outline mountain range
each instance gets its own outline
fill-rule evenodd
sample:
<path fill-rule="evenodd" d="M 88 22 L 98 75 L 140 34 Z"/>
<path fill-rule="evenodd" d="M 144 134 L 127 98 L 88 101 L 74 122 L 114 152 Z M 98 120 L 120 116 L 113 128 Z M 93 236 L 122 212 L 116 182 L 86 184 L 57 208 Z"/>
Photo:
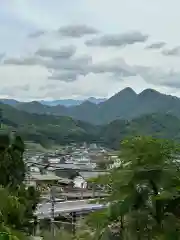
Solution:
<path fill-rule="evenodd" d="M 134 90 L 130 88 L 126 88 L 114 95 L 109 99 L 103 100 L 99 103 L 87 100 L 77 105 L 73 106 L 62 106 L 64 105 L 49 106 L 36 101 L 28 102 L 16 102 L 11 99 L 11 103 L 5 102 L 3 103 L 10 104 L 18 110 L 23 111 L 30 113 L 43 114 L 50 115 L 63 116 L 67 116 L 73 118 L 73 119 L 91 123 L 96 125 L 107 124 L 117 119 L 130 120 L 149 114 L 169 114 L 180 118 L 180 99 L 176 97 L 169 95 L 163 94 L 153 89 L 147 89 L 138 94 Z"/>
<path fill-rule="evenodd" d="M 86 101 L 93 102 L 91 103 L 98 104 L 105 101 L 107 99 L 103 98 L 97 98 L 91 97 L 85 100 L 68 99 L 64 99 L 60 100 L 48 101 L 42 100 L 39 102 L 45 105 L 52 106 L 62 105 L 67 107 L 72 106 L 76 106 L 81 104 Z"/>
<path fill-rule="evenodd" d="M 86 101 L 93 102 L 91 103 L 98 104 L 106 100 L 106 98 L 99 98 L 91 97 L 89 98 L 84 100 L 70 99 L 53 100 L 51 101 L 43 100 L 37 101 L 44 105 L 51 106 L 55 106 L 60 105 L 68 107 L 71 106 L 76 106 L 81 104 Z M 14 99 L 0 99 L 0 101 L 6 104 L 8 104 L 12 106 L 14 106 L 20 103 L 24 103 L 19 101 L 18 101 Z"/>
<path fill-rule="evenodd" d="M 176 140 L 180 142 L 180 119 L 175 116 L 169 114 L 157 113 L 144 115 L 130 120 L 115 120 L 108 124 L 100 125 L 95 125 L 82 121 L 73 119 L 69 117 L 65 116 L 46 115 L 30 113 L 16 109 L 16 108 L 6 104 L 0 103 L 0 107 L 2 114 L 1 124 L 3 124 L 3 128 L 9 131 L 14 130 L 20 134 L 24 140 L 32 141 L 40 144 L 45 147 L 49 147 L 53 144 L 65 144 L 74 142 L 78 143 L 87 142 L 92 143 L 93 141 L 114 149 L 119 149 L 120 141 L 129 136 L 146 135 L 151 135 L 157 137 Z"/>

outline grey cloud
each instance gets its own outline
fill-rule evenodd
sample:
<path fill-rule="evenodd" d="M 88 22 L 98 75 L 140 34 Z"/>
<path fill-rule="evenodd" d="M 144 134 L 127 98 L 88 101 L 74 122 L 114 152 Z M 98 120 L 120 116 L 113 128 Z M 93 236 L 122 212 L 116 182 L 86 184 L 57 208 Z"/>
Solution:
<path fill-rule="evenodd" d="M 78 76 L 82 75 L 84 76 L 88 74 L 89 72 L 89 67 L 92 63 L 92 57 L 87 55 L 88 56 L 84 55 L 84 56 L 68 59 L 58 59 L 51 61 L 46 62 L 46 66 L 52 73 L 52 74 L 49 78 L 49 79 L 54 80 L 58 80 L 68 82 L 77 80 Z"/>
<path fill-rule="evenodd" d="M 53 73 L 49 78 L 49 79 L 54 80 L 60 80 L 66 82 L 71 82 L 77 80 L 77 79 L 80 74 L 79 72 L 73 71 L 63 71 L 65 72 L 56 73 L 58 72 Z"/>
<path fill-rule="evenodd" d="M 79 76 L 85 76 L 91 73 L 98 74 L 110 73 L 115 79 L 119 77 L 123 77 L 134 76 L 137 74 L 136 69 L 129 65 L 122 59 L 116 59 L 97 63 L 93 63 L 91 56 L 87 55 L 81 55 L 83 56 L 76 57 L 74 56 L 70 58 L 51 58 L 45 59 L 41 57 L 22 58 L 17 58 L 5 59 L 4 64 L 27 65 L 39 65 L 44 67 L 48 69 L 50 74 L 49 79 L 70 82 L 77 80 Z"/>
<path fill-rule="evenodd" d="M 40 49 L 36 52 L 34 56 L 24 57 L 20 57 L 8 58 L 4 59 L 3 64 L 12 65 L 27 65 L 31 66 L 36 65 L 41 65 L 41 66 L 53 68 L 53 64 L 54 66 L 54 68 L 59 67 L 61 63 L 64 64 L 68 63 L 68 59 L 72 57 L 75 53 L 76 51 L 76 47 L 72 45 L 68 46 L 66 46 L 59 49 L 60 50 L 54 49 Z M 47 59 L 50 58 L 49 60 Z"/>
<path fill-rule="evenodd" d="M 88 55 L 83 55 L 78 57 L 77 57 L 73 59 L 75 61 L 79 64 L 88 65 L 86 64 L 91 64 L 92 62 L 92 56 Z"/>
<path fill-rule="evenodd" d="M 74 38 L 78 38 L 82 37 L 86 35 L 97 34 L 99 31 L 96 29 L 92 27 L 84 25 L 70 25 L 62 27 L 57 31 L 59 32 L 61 36 Z"/>
<path fill-rule="evenodd" d="M 17 65 L 21 66 L 25 65 L 29 66 L 38 65 L 46 68 L 50 70 L 73 70 L 78 71 L 83 73 L 88 70 L 86 70 L 87 65 L 92 62 L 92 57 L 88 55 L 85 55 L 77 57 L 71 58 L 71 56 L 74 52 L 73 53 L 74 49 L 66 48 L 64 51 L 60 50 L 57 55 L 56 52 L 47 50 L 45 51 L 38 51 L 39 56 L 38 57 L 37 52 L 35 56 L 20 58 L 8 58 L 3 61 L 3 64 L 10 65 Z M 49 58 L 44 58 L 45 56 L 49 56 Z"/>
<path fill-rule="evenodd" d="M 83 63 L 82 59 L 79 59 L 79 61 L 63 61 L 58 63 L 56 62 L 57 65 L 53 64 L 54 65 L 50 65 L 47 67 L 51 68 L 52 74 L 49 78 L 49 79 L 54 80 L 59 80 L 67 82 L 74 81 L 81 75 L 82 76 L 86 76 L 89 72 L 89 64 L 88 66 L 85 62 Z"/>
<path fill-rule="evenodd" d="M 134 66 L 134 69 L 138 75 L 140 75 L 146 82 L 151 84 L 164 86 L 172 88 L 179 88 L 180 86 L 180 80 L 179 82 L 180 76 L 180 72 L 175 71 L 173 70 L 169 70 L 167 71 L 159 68 L 155 68 L 144 66 Z"/>
<path fill-rule="evenodd" d="M 25 92 L 30 90 L 30 88 L 29 84 L 24 84 L 26 85 L 17 85 L 9 87 L 5 87 L 1 88 L 0 93 L 6 95 L 16 96 L 17 91 L 23 91 Z"/>
<path fill-rule="evenodd" d="M 92 58 L 89 56 L 84 56 L 80 57 L 72 59 L 59 59 L 47 61 L 45 64 L 46 67 L 50 69 L 57 70 L 66 70 L 73 71 L 71 70 L 78 71 L 83 71 L 81 72 L 87 71 L 88 64 L 92 62 Z"/>
<path fill-rule="evenodd" d="M 80 59 L 76 59 L 75 63 L 70 61 L 66 62 L 57 64 L 56 67 L 53 64 L 53 70 L 55 70 L 49 78 L 49 79 L 54 80 L 68 81 L 68 82 L 77 80 L 77 79 L 81 74 L 81 76 L 85 76 L 91 73 L 98 74 L 110 73 L 117 77 L 117 76 L 122 77 L 134 76 L 137 74 L 136 73 L 132 67 L 125 63 L 125 61 L 121 59 L 116 59 L 112 61 L 108 61 L 94 64 L 91 61 L 87 62 L 83 62 L 81 58 Z"/>
<path fill-rule="evenodd" d="M 153 43 L 145 47 L 147 49 L 159 49 L 163 48 L 166 44 L 165 42 L 157 42 Z"/>
<path fill-rule="evenodd" d="M 25 58 L 8 58 L 3 61 L 3 64 L 12 65 L 21 65 L 19 66 L 23 65 L 21 66 L 26 65 L 31 66 L 36 65 L 40 65 L 42 64 L 42 60 L 38 58 L 34 57 L 27 57 Z"/>
<path fill-rule="evenodd" d="M 111 61 L 107 61 L 98 63 L 92 63 L 92 58 L 89 56 L 83 56 L 81 57 L 72 59 L 64 60 L 59 60 L 46 62 L 46 67 L 53 70 L 58 71 L 63 71 L 61 70 L 70 71 L 72 74 L 72 71 L 77 73 L 78 74 L 82 75 L 86 75 L 90 73 L 100 74 L 103 73 L 120 73 L 125 76 L 125 75 L 130 76 L 134 75 L 135 73 L 133 69 L 121 59 L 115 59 Z"/>
<path fill-rule="evenodd" d="M 166 49 L 162 51 L 162 54 L 166 56 L 180 56 L 180 46 L 176 46 L 178 47 L 175 47 L 171 49 Z"/>
<path fill-rule="evenodd" d="M 180 88 L 180 80 L 179 82 L 180 76 L 180 72 L 179 72 L 172 70 L 167 71 L 169 72 L 162 73 L 162 75 L 160 79 L 160 83 L 165 86 L 172 88 Z"/>
<path fill-rule="evenodd" d="M 176 88 L 174 89 L 180 88 L 180 80 L 179 82 L 180 76 L 180 72 L 169 72 L 169 74 L 164 78 L 165 82 L 164 80 L 163 85 L 164 85 L 171 88 Z"/>
<path fill-rule="evenodd" d="M 137 32 L 129 32 L 121 34 L 108 34 L 98 37 L 96 37 L 90 40 L 88 40 L 84 43 L 88 46 L 93 46 L 110 47 L 120 47 L 137 43 L 145 42 L 148 38 L 148 35 L 142 34 L 141 32 L 135 31 Z"/>
<path fill-rule="evenodd" d="M 112 73 L 117 75 L 126 77 L 127 76 L 132 76 L 136 75 L 136 73 L 133 69 L 132 67 L 125 63 L 125 61 L 121 59 L 116 59 L 112 61 L 103 62 L 96 64 L 91 65 L 89 71 L 93 73 Z"/>
<path fill-rule="evenodd" d="M 59 50 L 57 49 L 39 49 L 35 54 L 41 57 L 45 57 L 56 58 L 56 59 L 61 58 L 68 58 L 72 57 L 75 53 L 76 51 L 76 47 L 72 45 L 68 45 L 70 46 L 65 46 L 60 48 Z"/>
<path fill-rule="evenodd" d="M 59 60 L 55 61 L 47 61 L 45 64 L 47 68 L 55 70 L 71 70 L 82 69 L 85 67 L 81 64 L 80 66 L 79 62 L 72 60 L 68 61 L 70 60 Z"/>
<path fill-rule="evenodd" d="M 68 65 L 68 67 L 59 69 L 53 69 L 55 70 L 49 78 L 49 79 L 53 80 L 57 80 L 67 82 L 72 82 L 77 80 L 79 76 L 85 76 L 91 73 L 98 74 L 103 74 L 110 73 L 114 79 L 116 79 L 134 76 L 141 76 L 147 83 L 155 85 L 160 85 L 173 88 L 178 87 L 180 87 L 180 72 L 177 72 L 172 70 L 168 70 L 168 71 L 163 69 L 150 67 L 148 66 L 133 66 L 129 65 L 122 59 L 114 59 L 114 60 L 97 63 L 94 63 L 90 62 L 87 64 L 81 65 L 83 64 L 77 64 Z"/>
<path fill-rule="evenodd" d="M 28 35 L 29 38 L 37 38 L 45 34 L 45 31 L 40 30 L 35 32 L 34 32 Z"/>
<path fill-rule="evenodd" d="M 147 83 L 158 84 L 162 81 L 163 81 L 163 80 L 166 75 L 162 70 L 158 68 L 154 68 L 147 66 L 136 66 L 135 64 L 134 68 L 134 72 L 135 71 L 137 75 L 141 76 Z"/>

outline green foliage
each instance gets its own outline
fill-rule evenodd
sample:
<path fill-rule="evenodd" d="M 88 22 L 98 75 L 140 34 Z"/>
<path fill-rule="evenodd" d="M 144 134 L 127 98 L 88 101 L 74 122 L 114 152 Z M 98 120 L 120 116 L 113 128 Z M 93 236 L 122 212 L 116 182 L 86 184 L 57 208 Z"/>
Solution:
<path fill-rule="evenodd" d="M 0 232 L 2 233 L 6 233 L 14 240 L 17 238 L 19 240 L 24 240 L 25 238 L 25 234 L 16 230 L 21 230 L 21 227 L 23 223 L 24 219 L 25 212 L 26 210 L 24 205 L 20 203 L 19 199 L 11 193 L 6 189 L 2 187 L 0 189 L 0 197 L 1 195 L 0 202 Z"/>
<path fill-rule="evenodd" d="M 169 115 L 170 114 L 162 114 L 158 113 L 158 114 L 145 115 L 138 118 L 136 118 L 130 121 L 117 120 L 110 123 L 110 124 L 103 126 L 100 132 L 101 139 L 104 144 L 111 147 L 115 149 L 119 149 L 119 142 L 128 137 L 137 136 L 152 136 L 155 138 L 166 139 L 180 141 L 180 134 L 179 136 L 180 128 L 180 121 L 177 117 Z"/>
<path fill-rule="evenodd" d="M 121 165 L 120 167 L 112 170 L 111 174 L 100 177 L 97 181 L 102 184 L 103 183 L 107 186 L 107 190 L 109 194 L 108 198 L 103 201 L 110 203 L 109 207 L 105 210 L 103 212 L 95 213 L 95 217 L 91 216 L 89 221 L 95 230 L 101 233 L 110 228 L 112 232 L 115 227 L 122 239 L 134 239 L 172 239 L 172 235 L 175 237 L 180 230 L 179 217 L 180 217 L 178 209 L 180 209 L 180 193 L 179 189 L 180 183 L 179 161 L 175 158 L 180 154 L 180 147 L 173 142 L 165 140 L 157 139 L 150 137 L 135 137 L 122 142 L 120 155 Z M 97 225 L 97 219 L 100 219 L 100 225 Z"/>
<path fill-rule="evenodd" d="M 4 186 L 13 187 L 17 185 L 21 184 L 24 179 L 25 173 L 25 167 L 23 159 L 24 148 L 24 144 L 19 136 L 16 136 L 12 141 L 11 143 L 10 138 L 10 137 L 7 132 L 6 135 L 8 139 L 9 137 L 8 145 L 0 148 L 0 185 Z M 0 139 L 0 141 L 3 141 L 4 137 Z M 5 135 L 6 134 L 2 135 L 5 136 Z"/>
<path fill-rule="evenodd" d="M 3 111 L 3 122 L 10 130 L 15 128 L 25 141 L 32 141 L 38 143 L 47 148 L 55 144 L 61 144 L 59 145 L 68 144 L 74 142 L 78 143 L 81 142 L 95 142 L 100 143 L 115 149 L 119 149 L 119 142 L 129 136 L 145 135 L 146 136 L 150 135 L 157 138 L 161 138 L 172 139 L 180 141 L 180 120 L 176 116 L 176 114 L 172 115 L 163 113 L 163 111 L 159 111 L 158 113 L 153 113 L 150 111 L 148 115 L 136 114 L 129 120 L 114 120 L 114 116 L 106 125 L 93 125 L 89 123 L 77 120 L 77 118 L 73 115 L 74 119 L 63 115 L 64 116 L 47 115 L 43 115 L 41 111 L 39 115 L 18 110 L 1 102 L 0 107 Z M 123 118 L 123 115 L 115 115 L 122 118 Z M 109 112 L 108 110 L 108 115 L 112 115 Z M 34 107 L 33 103 L 32 107 Z"/>
<path fill-rule="evenodd" d="M 97 135 L 97 131 L 98 127 L 91 125 L 91 124 L 72 119 L 69 117 L 64 117 L 66 116 L 59 117 L 52 115 L 44 115 L 32 114 L 22 111 L 20 111 L 10 106 L 0 103 L 0 107 L 3 111 L 3 123 L 9 126 L 9 129 L 15 129 L 18 133 L 24 140 L 33 141 L 41 144 L 46 147 L 50 147 L 53 143 L 64 144 L 75 142 L 77 143 L 86 141 L 89 142 L 96 141 L 98 140 Z"/>
<path fill-rule="evenodd" d="M 175 116 L 180 117 L 180 99 L 175 97 L 166 95 L 152 89 L 147 89 L 140 93 L 141 94 L 137 94 L 130 88 L 126 88 L 124 89 L 105 101 L 97 105 L 87 101 L 84 102 L 78 106 L 71 107 L 57 106 L 53 106 L 51 107 L 43 105 L 38 102 L 20 103 L 15 105 L 17 109 L 32 113 L 43 114 L 48 114 L 62 116 L 67 116 L 94 124 L 106 124 L 117 119 L 125 119 L 130 120 L 136 118 L 138 118 L 143 115 L 158 113 L 169 113 Z"/>
<path fill-rule="evenodd" d="M 36 208 L 40 195 L 33 187 L 26 188 L 23 184 L 25 173 L 25 165 L 23 159 L 23 155 L 25 147 L 23 142 L 19 136 L 15 136 L 11 139 L 9 135 L 7 135 L 10 140 L 8 145 L 1 146 L 0 153 L 0 215 L 0 231 L 2 232 L 4 231 L 12 235 L 12 231 L 19 239 L 24 239 L 24 234 L 21 234 L 20 231 L 29 232 L 30 226 L 30 221 L 33 217 L 33 213 Z M 9 232 L 4 230 L 9 229 Z M 2 137 L 0 140 L 2 141 Z"/>
<path fill-rule="evenodd" d="M 30 220 L 34 219 L 33 218 L 33 211 L 34 211 L 39 200 L 39 194 L 32 188 L 27 189 L 27 190 L 23 187 L 20 188 L 15 191 L 17 192 L 11 192 L 7 189 L 1 187 L 0 192 L 0 209 L 1 223 L 2 223 L 6 226 L 8 226 L 15 230 L 23 230 L 24 232 L 28 232 L 32 229 L 30 229 L 31 225 Z"/>
<path fill-rule="evenodd" d="M 22 228 L 27 229 L 27 231 L 31 231 L 32 224 L 28 221 L 33 220 L 33 213 L 36 209 L 36 207 L 40 199 L 40 192 L 38 192 L 35 188 L 31 186 L 27 188 L 23 185 L 22 185 L 12 193 L 19 199 L 20 204 L 22 205 L 25 210 L 23 216 L 23 221 L 20 226 Z"/>
<path fill-rule="evenodd" d="M 73 233 L 62 228 L 61 228 L 57 231 L 56 229 L 55 236 L 52 237 L 53 232 L 51 231 L 46 231 L 41 234 L 42 235 L 44 240 L 49 240 L 53 238 L 55 240 L 96 240 L 94 235 L 93 232 L 91 232 L 89 228 L 88 229 L 86 224 L 85 226 L 82 222 L 80 226 L 76 226 L 76 232 L 73 236 Z"/>

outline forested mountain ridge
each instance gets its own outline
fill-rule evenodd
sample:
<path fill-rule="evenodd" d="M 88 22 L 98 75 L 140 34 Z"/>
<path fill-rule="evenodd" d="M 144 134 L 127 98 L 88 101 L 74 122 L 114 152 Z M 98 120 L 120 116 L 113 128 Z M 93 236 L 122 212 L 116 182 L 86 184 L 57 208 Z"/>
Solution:
<path fill-rule="evenodd" d="M 180 120 L 175 116 L 168 114 L 158 113 L 160 114 L 149 114 L 130 120 L 115 120 L 108 124 L 100 125 L 94 125 L 83 121 L 75 120 L 66 116 L 61 116 L 47 115 L 27 113 L 27 112 L 18 110 L 11 106 L 1 103 L 0 108 L 2 111 L 2 122 L 8 130 L 14 129 L 19 132 L 24 140 L 29 140 L 46 145 L 53 143 L 64 144 L 72 142 L 97 142 L 113 148 L 118 148 L 120 141 L 129 136 L 136 135 L 151 135 L 163 138 L 180 140 Z"/>
<path fill-rule="evenodd" d="M 30 113 L 44 114 L 62 116 L 67 116 L 71 117 L 75 119 L 85 121 L 94 124 L 107 124 L 117 119 L 122 119 L 131 120 L 138 117 L 142 116 L 142 115 L 158 113 L 167 114 L 167 113 L 175 116 L 180 117 L 180 99 L 174 96 L 166 95 L 152 89 L 147 89 L 143 91 L 139 94 L 137 94 L 130 88 L 126 88 L 124 89 L 105 101 L 96 104 L 90 101 L 85 101 L 79 105 L 66 107 L 62 105 L 48 106 L 36 101 L 23 103 L 18 103 L 13 106 L 20 110 L 26 111 Z"/>

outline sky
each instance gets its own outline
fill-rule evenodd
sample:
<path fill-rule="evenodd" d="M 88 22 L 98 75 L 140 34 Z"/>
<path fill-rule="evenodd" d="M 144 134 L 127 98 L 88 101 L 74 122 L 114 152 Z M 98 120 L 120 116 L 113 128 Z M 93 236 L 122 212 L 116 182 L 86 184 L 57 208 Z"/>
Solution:
<path fill-rule="evenodd" d="M 101 0 L 9 0 L 0 0 L 0 29 L 1 33 L 0 50 L 0 97 L 17 99 L 24 101 L 44 99 L 48 100 L 59 99 L 85 99 L 89 97 L 109 97 L 126 87 L 131 87 L 138 93 L 147 88 L 152 88 L 164 93 L 180 97 L 180 33 L 179 28 L 180 16 L 179 12 L 180 6 L 179 0 Z"/>

